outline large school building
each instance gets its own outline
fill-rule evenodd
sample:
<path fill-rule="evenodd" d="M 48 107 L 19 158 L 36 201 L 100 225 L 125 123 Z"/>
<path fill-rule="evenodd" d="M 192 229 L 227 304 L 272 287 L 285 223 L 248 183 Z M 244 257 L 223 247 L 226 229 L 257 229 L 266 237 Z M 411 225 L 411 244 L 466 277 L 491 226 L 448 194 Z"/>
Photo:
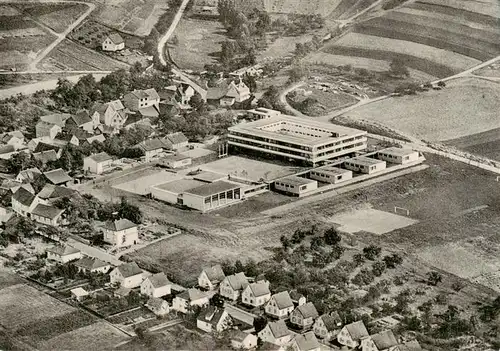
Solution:
<path fill-rule="evenodd" d="M 270 117 L 247 123 L 240 124 L 229 128 L 228 142 L 231 147 L 260 153 L 275 157 L 282 157 L 289 160 L 293 160 L 314 166 L 326 163 L 328 161 L 351 155 L 367 148 L 367 132 L 337 125 L 285 115 L 275 115 Z"/>

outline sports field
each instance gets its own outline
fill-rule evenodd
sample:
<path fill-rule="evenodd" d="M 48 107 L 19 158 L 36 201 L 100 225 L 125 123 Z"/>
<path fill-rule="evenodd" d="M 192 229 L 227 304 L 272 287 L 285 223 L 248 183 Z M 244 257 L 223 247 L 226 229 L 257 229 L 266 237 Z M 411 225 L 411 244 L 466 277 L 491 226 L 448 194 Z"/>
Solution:
<path fill-rule="evenodd" d="M 137 194 L 144 195 L 150 193 L 149 187 L 156 185 L 164 183 L 178 179 L 182 178 L 175 173 L 170 172 L 163 170 L 162 171 L 156 170 L 148 170 L 148 172 L 146 173 L 130 174 L 133 179 L 129 180 L 125 180 L 131 177 L 124 178 L 122 183 L 119 178 L 113 186 L 114 188 Z"/>
<path fill-rule="evenodd" d="M 476 78 L 462 78 L 448 82 L 445 89 L 438 91 L 431 91 L 412 96 L 395 97 L 370 104 L 348 112 L 346 116 L 356 119 L 374 120 L 397 130 L 411 134 L 425 140 L 434 141 L 443 141 L 455 139 L 484 132 L 498 128 L 499 124 L 498 112 L 500 108 L 500 84 Z"/>

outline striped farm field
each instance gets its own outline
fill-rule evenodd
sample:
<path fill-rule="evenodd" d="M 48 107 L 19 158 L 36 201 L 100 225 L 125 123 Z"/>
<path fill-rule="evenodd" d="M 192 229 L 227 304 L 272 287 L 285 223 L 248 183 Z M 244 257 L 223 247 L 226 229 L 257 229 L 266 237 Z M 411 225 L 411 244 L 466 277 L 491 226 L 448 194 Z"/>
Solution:
<path fill-rule="evenodd" d="M 500 18 L 500 3 L 496 0 L 477 1 L 463 0 L 420 0 L 416 2 L 421 3 L 442 6 L 469 12 L 477 14 Z"/>
<path fill-rule="evenodd" d="M 409 67 L 423 71 L 437 77 L 442 77 L 456 73 L 479 64 L 481 61 L 464 55 L 438 48 L 409 41 L 382 37 L 359 33 L 351 32 L 341 38 L 332 45 L 324 49 L 325 52 L 340 55 L 367 57 L 380 60 L 386 60 L 390 61 L 395 58 L 403 59 Z"/>

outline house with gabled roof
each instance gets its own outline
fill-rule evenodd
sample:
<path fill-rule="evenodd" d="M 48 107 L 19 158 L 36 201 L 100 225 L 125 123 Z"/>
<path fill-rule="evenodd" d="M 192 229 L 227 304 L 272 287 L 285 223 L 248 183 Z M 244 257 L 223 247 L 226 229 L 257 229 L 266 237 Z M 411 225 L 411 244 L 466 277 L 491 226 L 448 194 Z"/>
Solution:
<path fill-rule="evenodd" d="M 283 346 L 287 345 L 290 341 L 292 337 L 292 334 L 288 328 L 283 320 L 279 320 L 275 322 L 269 322 L 264 329 L 263 329 L 257 334 L 262 341 L 271 343 L 276 345 Z"/>
<path fill-rule="evenodd" d="M 270 300 L 271 296 L 271 292 L 270 292 L 268 283 L 264 282 L 257 282 L 250 284 L 243 290 L 242 295 L 242 303 L 255 307 L 261 306 L 265 304 Z"/>
<path fill-rule="evenodd" d="M 145 140 L 134 146 L 134 148 L 137 148 L 143 151 L 145 156 L 146 162 L 150 161 L 154 158 L 160 156 L 161 152 L 162 154 L 164 150 L 165 149 L 169 148 L 163 143 L 161 139 L 157 138 L 155 138 L 151 139 Z"/>
<path fill-rule="evenodd" d="M 66 124 L 66 122 L 71 116 L 71 114 L 67 113 L 55 113 L 53 114 L 45 115 L 40 117 L 40 120 L 51 124 L 55 124 L 62 128 L 64 128 Z"/>
<path fill-rule="evenodd" d="M 62 131 L 61 127 L 55 124 L 43 121 L 39 121 L 36 125 L 35 127 L 36 137 L 39 138 L 43 138 L 46 140 L 54 140 L 58 134 Z"/>
<path fill-rule="evenodd" d="M 23 188 L 34 195 L 35 191 L 33 187 L 30 183 L 21 183 L 14 180 L 6 179 L 4 179 L 1 184 L 0 186 L 0 190 L 2 190 L 6 193 L 11 192 L 9 193 L 14 194 L 18 189 L 22 187 Z"/>
<path fill-rule="evenodd" d="M 208 306 L 201 311 L 197 318 L 197 327 L 202 330 L 208 333 L 217 332 L 221 332 L 229 328 L 231 324 L 231 318 L 225 310 L 225 309 L 214 306 Z"/>
<path fill-rule="evenodd" d="M 77 249 L 70 246 L 64 245 L 57 245 L 46 249 L 47 259 L 58 262 L 62 264 L 72 261 L 80 259 L 82 256 L 81 252 Z"/>
<path fill-rule="evenodd" d="M 84 257 L 73 263 L 78 269 L 79 272 L 87 273 L 101 273 L 105 274 L 111 269 L 111 265 L 98 259 L 89 257 Z"/>
<path fill-rule="evenodd" d="M 31 211 L 31 218 L 35 221 L 42 224 L 58 227 L 59 225 L 68 223 L 62 218 L 62 216 L 65 210 L 49 205 L 47 205 L 40 203 Z"/>
<path fill-rule="evenodd" d="M 258 339 L 256 335 L 242 331 L 238 330 L 232 330 L 230 334 L 231 345 L 233 349 L 238 350 L 247 350 L 252 349 L 257 347 Z"/>
<path fill-rule="evenodd" d="M 32 154 L 34 159 L 40 162 L 44 165 L 48 164 L 47 163 L 56 161 L 59 157 L 57 151 L 55 150 L 46 150 L 48 151 L 43 151 L 34 153 Z"/>
<path fill-rule="evenodd" d="M 287 318 L 294 309 L 295 308 L 292 300 L 288 292 L 289 291 L 282 291 L 271 296 L 270 300 L 268 302 L 265 307 L 265 312 L 269 315 L 276 318 Z"/>
<path fill-rule="evenodd" d="M 141 294 L 146 295 L 152 297 L 160 297 L 170 295 L 171 291 L 171 283 L 163 272 L 159 272 L 161 273 L 154 274 L 146 278 L 141 284 Z"/>
<path fill-rule="evenodd" d="M 19 187 L 19 188 L 11 197 L 11 204 L 13 211 L 24 217 L 29 217 L 34 208 L 38 205 L 39 202 L 35 196 L 30 192 L 23 187 Z"/>
<path fill-rule="evenodd" d="M 11 145 L 15 148 L 15 150 L 21 149 L 25 147 L 25 138 L 22 132 L 20 131 L 13 131 L 9 132 L 0 134 L 0 141 L 2 144 Z"/>
<path fill-rule="evenodd" d="M 291 313 L 290 318 L 291 323 L 299 327 L 304 328 L 311 327 L 314 323 L 314 321 L 319 315 L 313 303 L 311 302 L 306 303 L 306 304 L 299 306 Z"/>
<path fill-rule="evenodd" d="M 192 307 L 195 306 L 201 307 L 209 305 L 209 294 L 194 288 L 190 288 L 177 295 L 173 300 L 172 307 L 174 310 L 185 314 L 190 312 Z"/>
<path fill-rule="evenodd" d="M 142 90 L 135 90 L 126 94 L 123 99 L 123 105 L 127 108 L 132 111 L 141 112 L 141 110 L 156 110 L 156 116 L 158 116 L 160 97 L 154 88 Z M 145 113 L 150 117 L 149 113 Z"/>
<path fill-rule="evenodd" d="M 212 290 L 216 288 L 224 279 L 225 275 L 220 265 L 214 265 L 214 266 L 203 269 L 198 278 L 198 286 L 208 290 Z"/>
<path fill-rule="evenodd" d="M 126 110 L 124 106 L 120 100 L 115 100 L 105 103 L 95 103 L 90 110 L 90 116 L 93 121 L 94 125 L 100 126 L 99 124 L 111 128 L 111 133 L 117 133 L 124 124 L 127 118 L 127 114 Z"/>
<path fill-rule="evenodd" d="M 102 227 L 103 231 L 103 239 L 104 241 L 117 247 L 125 247 L 134 245 L 138 243 L 138 228 L 136 224 L 127 219 L 124 218 L 120 219 L 106 222 L 104 226 Z"/>
<path fill-rule="evenodd" d="M 90 116 L 89 112 L 85 110 L 82 110 L 71 116 L 66 122 L 65 129 L 70 130 L 80 129 L 89 133 L 93 133 L 95 126 L 93 120 Z"/>
<path fill-rule="evenodd" d="M 293 339 L 291 343 L 291 346 L 294 351 L 320 351 L 320 344 L 315 335 L 313 332 L 306 332 L 308 333 L 301 334 L 297 334 Z"/>
<path fill-rule="evenodd" d="M 162 317 L 168 314 L 170 309 L 170 307 L 167 301 L 160 298 L 152 297 L 147 301 L 147 302 L 145 306 L 157 316 Z"/>
<path fill-rule="evenodd" d="M 140 286 L 143 280 L 143 270 L 134 262 L 129 262 L 121 265 L 117 267 L 110 272 L 110 281 L 112 284 L 117 283 L 126 288 L 132 289 Z"/>
<path fill-rule="evenodd" d="M 327 340 L 331 340 L 335 338 L 340 331 L 342 324 L 342 320 L 337 312 L 333 312 L 333 313 L 321 315 L 315 322 L 313 326 L 313 330 L 316 335 L 321 338 Z"/>
<path fill-rule="evenodd" d="M 61 186 L 50 184 L 46 184 L 40 191 L 37 196 L 41 203 L 48 204 L 46 205 L 53 203 L 54 201 L 63 197 L 71 197 L 80 195 L 76 190 Z"/>
<path fill-rule="evenodd" d="M 162 139 L 162 142 L 169 148 L 173 150 L 177 150 L 182 149 L 188 146 L 188 138 L 181 132 L 174 132 L 176 133 L 171 133 L 166 135 L 164 139 Z"/>
<path fill-rule="evenodd" d="M 220 285 L 219 290 L 220 295 L 228 299 L 235 301 L 238 299 L 241 293 L 249 284 L 248 280 L 244 273 L 242 272 L 232 275 L 226 276 Z"/>
<path fill-rule="evenodd" d="M 360 345 L 362 339 L 369 337 L 369 334 L 362 320 L 345 325 L 337 336 L 337 340 L 339 344 L 344 345 L 350 348 L 354 348 Z"/>
<path fill-rule="evenodd" d="M 122 50 L 125 48 L 125 43 L 124 39 L 117 33 L 115 32 L 106 36 L 101 45 L 103 51 L 113 52 L 117 51 Z"/>
<path fill-rule="evenodd" d="M 42 175 L 42 173 L 39 169 L 35 167 L 36 168 L 30 168 L 20 171 L 17 175 L 15 179 L 17 181 L 21 183 L 30 183 L 34 181 L 38 177 Z"/>
<path fill-rule="evenodd" d="M 231 81 L 228 87 L 227 93 L 226 93 L 225 97 L 232 98 L 233 98 L 235 102 L 240 103 L 245 101 L 249 99 L 251 95 L 250 88 L 249 90 L 248 86 L 241 80 L 237 82 Z"/>
<path fill-rule="evenodd" d="M 93 154 L 83 159 L 83 167 L 84 171 L 95 174 L 101 174 L 112 166 L 113 158 L 105 152 L 100 152 L 102 153 Z"/>
<path fill-rule="evenodd" d="M 362 351 L 398 351 L 398 342 L 392 330 L 386 330 L 362 339 L 361 338 L 360 345 Z"/>
<path fill-rule="evenodd" d="M 57 169 L 45 172 L 43 174 L 49 183 L 55 185 L 64 186 L 68 186 L 73 180 L 74 179 L 70 177 L 67 172 L 60 168 Z"/>

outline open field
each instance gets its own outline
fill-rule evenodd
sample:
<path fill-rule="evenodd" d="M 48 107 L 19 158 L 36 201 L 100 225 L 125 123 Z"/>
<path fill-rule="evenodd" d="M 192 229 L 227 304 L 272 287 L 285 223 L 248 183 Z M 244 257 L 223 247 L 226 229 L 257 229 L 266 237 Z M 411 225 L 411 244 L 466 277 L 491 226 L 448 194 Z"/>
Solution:
<path fill-rule="evenodd" d="M 289 55 L 293 53 L 295 49 L 295 45 L 298 43 L 303 43 L 310 42 L 313 36 L 309 34 L 305 34 L 297 37 L 280 37 L 275 40 L 263 51 L 258 54 L 258 60 L 270 59 L 274 59 L 282 57 Z"/>
<path fill-rule="evenodd" d="M 107 350 L 112 349 L 118 344 L 126 340 L 128 336 L 117 329 L 104 322 L 99 322 L 94 324 L 71 331 L 53 338 L 38 345 L 39 349 L 48 351 L 62 348 L 69 350 L 79 351 L 96 350 Z"/>
<path fill-rule="evenodd" d="M 352 105 L 358 102 L 358 99 L 351 95 L 335 89 L 329 89 L 321 90 L 308 85 L 294 91 L 287 95 L 287 99 L 292 106 L 303 113 L 309 116 L 323 116 L 334 110 Z"/>
<path fill-rule="evenodd" d="M 139 36 L 147 36 L 159 18 L 166 10 L 168 6 L 165 1 L 155 0 L 146 0 L 142 1 L 130 0 L 98 0 L 99 5 L 93 15 L 95 20 L 109 27 L 131 34 Z"/>
<path fill-rule="evenodd" d="M 136 178 L 132 180 L 125 181 L 125 179 L 121 180 L 118 180 L 114 186 L 114 188 L 137 194 L 144 195 L 150 193 L 149 188 L 152 186 L 163 183 L 175 180 L 181 178 L 176 174 L 165 170 L 159 171 L 153 171 L 149 170 L 149 172 L 143 175 L 139 174 L 135 174 Z"/>
<path fill-rule="evenodd" d="M 440 91 L 431 91 L 412 96 L 397 97 L 377 102 L 349 111 L 346 115 L 355 119 L 365 119 L 377 121 L 390 127 L 430 141 L 441 141 L 454 139 L 487 131 L 498 127 L 498 111 L 500 107 L 500 84 L 476 78 L 461 78 L 449 82 L 447 87 Z"/>
<path fill-rule="evenodd" d="M 481 156 L 500 161 L 500 128 L 496 128 L 485 132 L 470 135 L 456 139 L 445 141 L 445 144 L 452 146 L 464 151 Z"/>
<path fill-rule="evenodd" d="M 40 320 L 45 320 L 63 315 L 75 311 L 75 308 L 65 304 L 25 284 L 18 284 L 3 288 L 0 292 L 0 324 L 4 327 L 11 330 L 16 329 L 22 326 L 30 324 Z"/>
<path fill-rule="evenodd" d="M 325 16 L 334 10 L 341 1 L 342 0 L 306 0 L 308 1 L 300 0 L 273 0 L 269 1 L 261 0 L 238 0 L 234 3 L 245 12 L 249 12 L 256 8 L 270 13 L 279 14 L 317 14 Z"/>
<path fill-rule="evenodd" d="M 81 16 L 89 7 L 85 5 L 76 3 L 72 4 L 65 3 L 61 4 L 40 3 L 36 4 L 29 3 L 31 4 L 17 4 L 16 6 L 19 10 L 35 19 L 37 21 L 48 27 L 58 33 L 64 32 L 64 30 Z"/>
<path fill-rule="evenodd" d="M 3 289 L 13 285 L 23 283 L 23 281 L 21 278 L 14 274 L 10 273 L 6 271 L 2 268 L 0 268 L 0 289 Z"/>
<path fill-rule="evenodd" d="M 169 43 L 169 52 L 174 62 L 182 68 L 196 70 L 203 70 L 205 64 L 215 63 L 214 55 L 220 51 L 221 47 L 221 42 L 225 40 L 225 30 L 219 22 L 213 21 L 190 19 L 181 19 L 175 31 L 174 35 L 178 40 L 178 44 Z"/>
<path fill-rule="evenodd" d="M 129 66 L 106 56 L 86 48 L 76 43 L 66 39 L 63 41 L 55 48 L 51 52 L 39 65 L 39 68 L 46 70 L 80 70 L 84 71 L 101 70 L 116 70 L 122 68 L 128 68 Z"/>
<path fill-rule="evenodd" d="M 476 1 L 458 0 L 460 1 L 452 0 L 420 0 L 416 2 L 418 3 L 429 4 L 456 9 L 467 11 L 467 12 L 482 15 L 489 16 L 493 18 L 500 18 L 500 4 L 495 0 Z"/>

